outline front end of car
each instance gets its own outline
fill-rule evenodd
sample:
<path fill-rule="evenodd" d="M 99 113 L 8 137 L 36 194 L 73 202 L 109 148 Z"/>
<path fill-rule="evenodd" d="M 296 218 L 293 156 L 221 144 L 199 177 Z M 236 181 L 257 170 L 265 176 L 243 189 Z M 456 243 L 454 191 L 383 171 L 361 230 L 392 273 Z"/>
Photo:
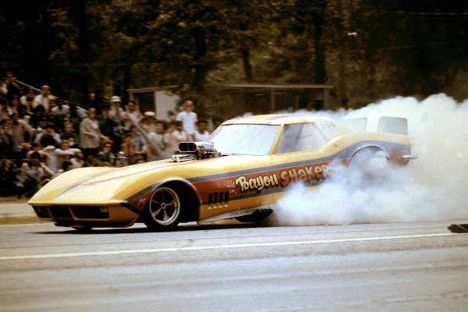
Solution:
<path fill-rule="evenodd" d="M 121 204 L 99 205 L 33 205 L 34 211 L 39 218 L 44 221 L 53 221 L 57 226 L 78 227 L 82 226 L 97 227 L 126 227 L 131 225 L 135 222 L 139 215 L 139 212 L 133 211 L 126 207 L 125 202 Z"/>

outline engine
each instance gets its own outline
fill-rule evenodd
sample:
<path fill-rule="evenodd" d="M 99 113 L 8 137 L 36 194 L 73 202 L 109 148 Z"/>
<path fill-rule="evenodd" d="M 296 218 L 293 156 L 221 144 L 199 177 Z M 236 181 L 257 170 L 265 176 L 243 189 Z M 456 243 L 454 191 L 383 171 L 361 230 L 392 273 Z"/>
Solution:
<path fill-rule="evenodd" d="M 179 144 L 179 150 L 176 154 L 171 157 L 174 162 L 179 162 L 193 160 L 198 160 L 203 159 L 220 157 L 221 153 L 217 152 L 215 148 L 213 143 L 209 142 L 184 142 Z"/>

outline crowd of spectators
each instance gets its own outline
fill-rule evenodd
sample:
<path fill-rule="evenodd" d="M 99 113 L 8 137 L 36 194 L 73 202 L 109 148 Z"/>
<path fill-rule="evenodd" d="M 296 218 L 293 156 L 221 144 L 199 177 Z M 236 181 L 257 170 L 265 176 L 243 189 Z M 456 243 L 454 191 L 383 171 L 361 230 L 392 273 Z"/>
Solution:
<path fill-rule="evenodd" d="M 53 96 L 49 86 L 43 85 L 37 94 L 32 88 L 25 88 L 17 82 L 13 73 L 9 72 L 0 84 L 0 196 L 30 197 L 43 185 L 59 174 L 77 168 L 89 166 L 115 166 L 120 167 L 132 164 L 169 158 L 178 148 L 179 143 L 183 141 L 203 141 L 208 138 L 207 121 L 197 119 L 193 102 L 189 99 L 182 101 L 180 113 L 171 115 L 170 120 L 156 120 L 154 112 L 141 112 L 135 102 L 130 101 L 124 106 L 119 96 L 112 96 L 110 100 L 97 100 L 93 93 L 89 96 L 89 102 L 82 107 L 63 99 Z"/>

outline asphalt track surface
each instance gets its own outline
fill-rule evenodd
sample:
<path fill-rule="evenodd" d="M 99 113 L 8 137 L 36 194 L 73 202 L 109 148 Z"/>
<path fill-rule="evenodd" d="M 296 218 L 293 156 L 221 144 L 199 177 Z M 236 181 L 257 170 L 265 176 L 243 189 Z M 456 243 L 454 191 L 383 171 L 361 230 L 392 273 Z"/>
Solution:
<path fill-rule="evenodd" d="M 179 232 L 151 233 L 141 227 L 119 230 L 97 230 L 89 234 L 80 234 L 75 231 L 46 224 L 0 225 L 0 311 L 317 311 L 322 310 L 339 311 L 468 311 L 468 234 L 452 234 L 446 229 L 449 223 L 467 223 L 465 219 L 446 222 L 437 222 L 336 226 L 260 227 L 232 224 L 197 226 L 183 226 Z"/>

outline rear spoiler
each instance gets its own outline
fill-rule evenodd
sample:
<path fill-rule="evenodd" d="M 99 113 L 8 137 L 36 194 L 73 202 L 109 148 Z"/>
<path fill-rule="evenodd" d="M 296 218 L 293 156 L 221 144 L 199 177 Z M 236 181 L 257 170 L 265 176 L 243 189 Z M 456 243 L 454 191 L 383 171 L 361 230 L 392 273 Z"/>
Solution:
<path fill-rule="evenodd" d="M 408 123 L 406 118 L 385 116 L 381 116 L 377 121 L 371 122 L 367 117 L 351 118 L 345 118 L 341 120 L 343 124 L 352 130 L 360 132 L 383 132 L 387 133 L 407 135 L 408 133 Z"/>

